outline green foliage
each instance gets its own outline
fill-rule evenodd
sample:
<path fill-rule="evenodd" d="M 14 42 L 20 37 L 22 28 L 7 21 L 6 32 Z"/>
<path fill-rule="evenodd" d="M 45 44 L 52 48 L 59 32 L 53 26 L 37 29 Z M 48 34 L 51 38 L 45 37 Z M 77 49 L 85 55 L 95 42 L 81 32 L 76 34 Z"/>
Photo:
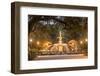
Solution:
<path fill-rule="evenodd" d="M 37 56 L 38 50 L 34 48 L 35 49 L 30 49 L 28 53 L 28 59 L 31 60 L 35 59 Z"/>

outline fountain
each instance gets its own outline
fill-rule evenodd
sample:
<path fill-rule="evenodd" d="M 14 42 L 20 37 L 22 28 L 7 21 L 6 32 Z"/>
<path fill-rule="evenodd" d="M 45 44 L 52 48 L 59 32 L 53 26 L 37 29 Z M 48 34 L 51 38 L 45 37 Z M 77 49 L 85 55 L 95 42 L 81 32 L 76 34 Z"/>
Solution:
<path fill-rule="evenodd" d="M 74 54 L 78 53 L 76 54 L 80 53 L 78 43 L 76 40 L 71 40 L 67 42 L 69 43 L 65 43 L 63 42 L 62 31 L 59 31 L 59 36 L 56 38 L 58 38 L 58 42 L 53 44 L 49 42 L 46 42 L 45 44 L 45 48 L 44 48 L 41 50 L 40 50 L 43 54 L 47 55 L 48 54 L 50 55 L 55 54 L 53 55 L 62 54 Z"/>
<path fill-rule="evenodd" d="M 51 51 L 63 53 L 68 53 L 69 51 L 69 49 L 67 43 L 63 43 L 63 42 L 62 38 L 63 40 L 62 33 L 60 30 L 59 33 L 58 40 L 59 38 L 58 43 L 53 44 L 49 49 L 49 51 Z"/>

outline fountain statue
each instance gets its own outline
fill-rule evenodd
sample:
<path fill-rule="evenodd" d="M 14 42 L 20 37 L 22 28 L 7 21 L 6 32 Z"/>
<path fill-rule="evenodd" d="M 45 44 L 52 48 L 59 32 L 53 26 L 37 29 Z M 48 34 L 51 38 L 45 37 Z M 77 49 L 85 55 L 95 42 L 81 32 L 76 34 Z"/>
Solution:
<path fill-rule="evenodd" d="M 59 44 L 62 44 L 62 34 L 60 30 L 59 34 L 59 38 L 58 36 L 59 42 Z"/>

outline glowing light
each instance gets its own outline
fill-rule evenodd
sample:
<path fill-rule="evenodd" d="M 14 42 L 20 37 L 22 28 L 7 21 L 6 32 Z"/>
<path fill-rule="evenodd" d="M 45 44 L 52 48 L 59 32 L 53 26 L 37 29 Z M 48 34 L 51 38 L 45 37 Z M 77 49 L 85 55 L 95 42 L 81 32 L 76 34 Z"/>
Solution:
<path fill-rule="evenodd" d="M 80 44 L 83 44 L 83 41 L 80 41 Z"/>
<path fill-rule="evenodd" d="M 48 43 L 45 43 L 46 46 L 48 46 Z"/>
<path fill-rule="evenodd" d="M 29 39 L 30 42 L 34 41 L 31 39 L 33 38 Z"/>
<path fill-rule="evenodd" d="M 50 42 L 45 42 L 44 45 L 46 47 L 50 47 L 48 46 L 52 43 Z"/>
<path fill-rule="evenodd" d="M 37 45 L 41 44 L 39 43 L 41 42 L 37 41 Z"/>
<path fill-rule="evenodd" d="M 63 51 L 63 46 L 61 45 L 59 45 L 58 49 L 59 51 Z"/>
<path fill-rule="evenodd" d="M 88 41 L 86 37 L 85 41 L 87 42 Z"/>

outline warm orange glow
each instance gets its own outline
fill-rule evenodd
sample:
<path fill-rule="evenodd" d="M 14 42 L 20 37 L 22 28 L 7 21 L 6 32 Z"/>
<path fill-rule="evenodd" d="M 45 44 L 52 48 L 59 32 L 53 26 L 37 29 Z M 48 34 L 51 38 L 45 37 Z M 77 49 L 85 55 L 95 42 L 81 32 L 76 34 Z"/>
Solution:
<path fill-rule="evenodd" d="M 48 43 L 45 43 L 46 46 L 48 46 Z"/>
<path fill-rule="evenodd" d="M 58 48 L 59 51 L 62 51 L 63 50 L 63 46 L 59 45 Z"/>
<path fill-rule="evenodd" d="M 44 43 L 44 47 L 48 48 L 49 47 L 51 43 L 47 41 L 47 42 Z"/>
<path fill-rule="evenodd" d="M 88 41 L 86 37 L 85 41 L 87 42 Z"/>
<path fill-rule="evenodd" d="M 30 42 L 34 41 L 31 39 L 33 38 L 29 39 Z"/>
<path fill-rule="evenodd" d="M 83 41 L 80 41 L 80 44 L 83 44 Z"/>
<path fill-rule="evenodd" d="M 39 43 L 41 42 L 37 41 L 37 45 L 41 44 Z"/>

